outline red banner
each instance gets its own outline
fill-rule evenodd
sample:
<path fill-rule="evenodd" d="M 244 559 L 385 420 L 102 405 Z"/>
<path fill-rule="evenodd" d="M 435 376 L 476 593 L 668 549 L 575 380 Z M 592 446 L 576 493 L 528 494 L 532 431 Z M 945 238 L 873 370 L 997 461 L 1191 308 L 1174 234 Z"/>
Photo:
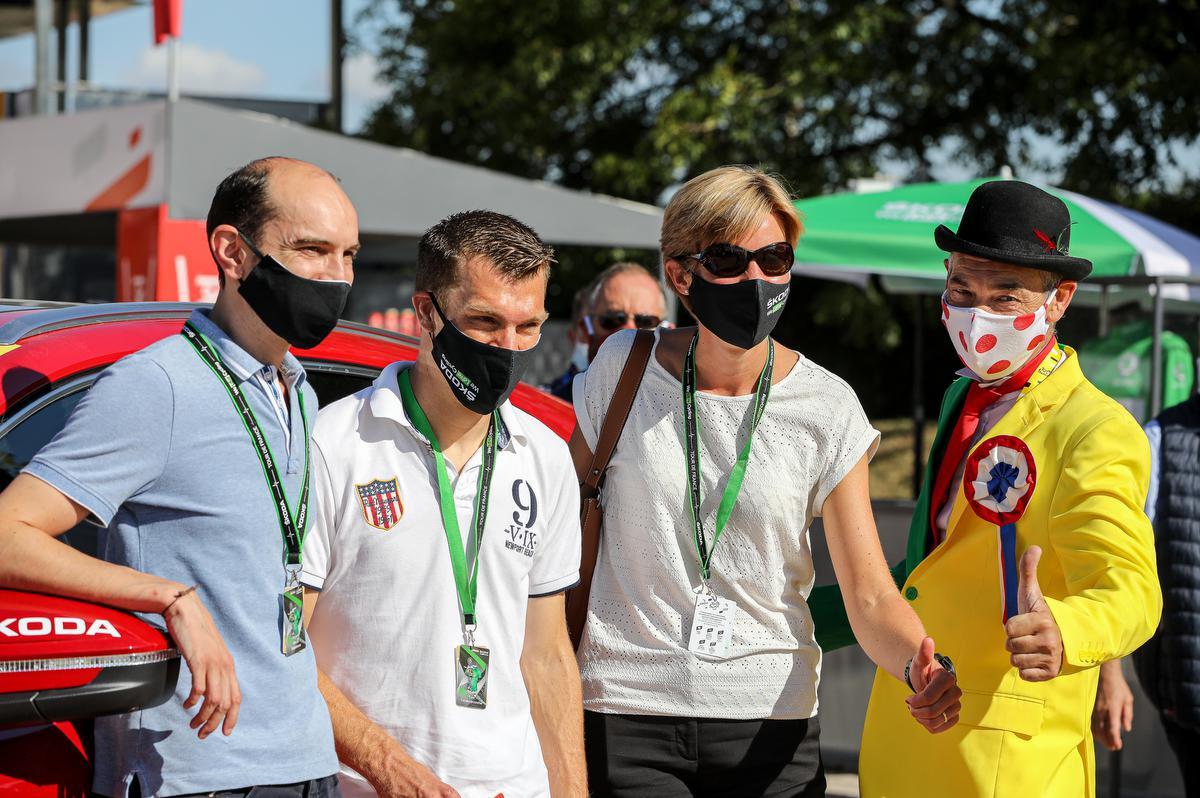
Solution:
<path fill-rule="evenodd" d="M 118 268 L 117 301 L 157 300 L 193 302 L 211 302 L 215 300 L 219 287 L 216 267 L 209 252 L 204 221 L 170 219 L 165 204 L 154 208 L 119 211 L 118 217 L 117 252 Z"/>
<path fill-rule="evenodd" d="M 117 213 L 117 301 L 149 301 L 154 299 L 154 282 L 157 259 L 158 221 L 160 213 L 160 206 L 142 209 L 122 210 Z"/>
<path fill-rule="evenodd" d="M 154 26 L 154 36 L 156 45 L 162 44 L 167 38 L 177 38 L 181 35 L 182 15 L 182 0 L 153 0 Z"/>

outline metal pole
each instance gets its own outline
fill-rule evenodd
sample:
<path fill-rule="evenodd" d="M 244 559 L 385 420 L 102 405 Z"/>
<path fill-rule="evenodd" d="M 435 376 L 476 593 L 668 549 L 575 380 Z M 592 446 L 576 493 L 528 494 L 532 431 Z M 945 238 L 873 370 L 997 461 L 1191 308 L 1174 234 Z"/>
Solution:
<path fill-rule="evenodd" d="M 79 55 L 78 78 L 81 85 L 89 80 L 89 47 L 90 25 L 90 0 L 79 0 Z"/>
<path fill-rule="evenodd" d="M 1154 304 L 1152 348 L 1151 381 L 1150 409 L 1148 419 L 1157 416 L 1162 409 L 1163 386 L 1162 379 L 1163 370 L 1161 344 L 1165 317 L 1165 302 L 1163 294 L 1163 281 L 1162 277 L 1156 277 L 1154 281 L 1155 292 Z"/>
<path fill-rule="evenodd" d="M 1109 285 L 1106 283 L 1101 285 L 1101 294 L 1099 308 L 1098 333 L 1098 337 L 1102 338 L 1108 336 L 1110 320 L 1109 315 Z"/>
<path fill-rule="evenodd" d="M 56 39 L 57 61 L 56 67 L 57 101 L 57 107 L 60 114 L 66 110 L 67 58 L 67 30 L 69 18 L 68 0 L 56 0 Z"/>
<path fill-rule="evenodd" d="M 913 452 L 912 497 L 915 501 L 919 496 L 923 480 L 922 459 L 924 452 L 923 433 L 925 421 L 925 412 L 923 396 L 923 364 L 924 352 L 923 331 L 925 319 L 925 297 L 918 293 L 915 298 L 913 323 L 914 327 L 913 342 L 912 389 Z"/>
<path fill-rule="evenodd" d="M 38 115 L 49 115 L 52 111 L 50 88 L 50 77 L 51 73 L 49 37 L 52 20 L 51 0 L 34 0 L 35 22 L 35 110 Z"/>
<path fill-rule="evenodd" d="M 168 101 L 173 103 L 179 99 L 179 85 L 178 44 L 177 37 L 170 36 L 167 43 L 168 49 Z"/>
<path fill-rule="evenodd" d="M 343 0 L 330 0 L 331 49 L 330 60 L 330 84 L 331 88 L 327 119 L 329 128 L 335 132 L 343 133 L 343 65 L 345 46 L 345 37 L 343 19 Z"/>

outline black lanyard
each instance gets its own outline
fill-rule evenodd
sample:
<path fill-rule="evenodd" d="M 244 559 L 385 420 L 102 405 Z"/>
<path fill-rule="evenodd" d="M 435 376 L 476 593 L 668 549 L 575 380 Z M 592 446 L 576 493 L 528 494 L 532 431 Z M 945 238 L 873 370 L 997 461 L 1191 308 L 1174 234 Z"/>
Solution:
<path fill-rule="evenodd" d="M 499 422 L 499 411 L 493 411 L 484 442 L 482 460 L 469 539 L 474 544 L 475 558 L 468 564 L 459 525 L 452 487 L 446 469 L 443 452 L 429 421 L 416 399 L 412 389 L 409 370 L 405 370 L 397 377 L 405 412 L 415 427 L 428 441 L 434 454 L 440 506 L 444 532 L 447 540 L 454 578 L 468 644 L 473 645 L 472 637 L 476 624 L 476 604 L 478 592 L 478 571 L 496 456 Z"/>
<path fill-rule="evenodd" d="M 309 499 L 309 437 L 302 393 L 297 395 L 303 424 L 305 453 L 302 491 L 295 515 L 291 513 L 281 479 L 268 443 L 254 414 L 236 380 L 221 360 L 214 346 L 189 323 L 185 323 L 181 333 L 193 347 L 202 360 L 218 378 L 225 389 L 246 428 L 262 466 L 266 482 L 273 498 L 286 553 L 285 566 L 292 577 L 300 570 L 303 538 L 306 530 Z"/>
<path fill-rule="evenodd" d="M 759 377 L 755 394 L 755 405 L 747 439 L 734 465 L 723 493 L 717 515 L 711 550 L 705 539 L 700 508 L 701 498 L 698 422 L 695 407 L 696 380 L 695 355 L 697 337 L 693 337 L 685 357 L 682 376 L 684 419 L 687 457 L 688 489 L 693 526 L 693 536 L 702 578 L 706 583 L 710 573 L 710 564 L 718 541 L 724 530 L 741 490 L 754 433 L 765 410 L 770 392 L 774 358 L 774 343 L 770 340 L 766 363 Z"/>

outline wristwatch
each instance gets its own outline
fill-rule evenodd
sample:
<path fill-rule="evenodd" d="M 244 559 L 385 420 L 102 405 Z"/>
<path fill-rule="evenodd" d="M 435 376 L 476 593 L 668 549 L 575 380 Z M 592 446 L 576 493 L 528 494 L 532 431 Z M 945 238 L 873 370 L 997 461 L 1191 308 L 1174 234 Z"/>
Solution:
<path fill-rule="evenodd" d="M 956 671 L 950 658 L 944 655 L 935 652 L 933 656 L 935 661 L 939 664 L 952 676 L 956 677 Z M 904 681 L 915 694 L 916 691 L 910 679 L 910 671 L 913 660 L 911 657 L 906 664 L 904 670 Z"/>

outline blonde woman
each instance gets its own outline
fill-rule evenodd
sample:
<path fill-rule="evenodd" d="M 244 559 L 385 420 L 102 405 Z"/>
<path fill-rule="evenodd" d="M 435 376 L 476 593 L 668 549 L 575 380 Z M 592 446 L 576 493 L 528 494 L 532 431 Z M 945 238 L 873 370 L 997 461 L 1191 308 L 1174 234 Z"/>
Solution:
<path fill-rule="evenodd" d="M 852 389 L 843 380 L 768 337 L 787 299 L 794 249 L 803 228 L 788 195 L 776 179 L 753 168 L 731 166 L 712 170 L 687 182 L 667 205 L 662 225 L 661 252 L 670 286 L 698 322 L 698 327 L 657 331 L 654 350 L 607 474 L 603 492 L 604 525 L 579 654 L 584 690 L 589 773 L 593 794 L 617 796 L 820 796 L 826 788 L 818 744 L 817 691 L 821 659 L 806 601 L 815 581 L 808 529 L 814 517 L 823 517 L 828 545 L 854 630 L 867 655 L 896 679 L 909 678 L 918 694 L 909 700 L 915 720 L 936 733 L 956 723 L 960 695 L 954 678 L 888 574 L 869 503 L 867 465 L 879 442 Z M 630 330 L 610 337 L 572 391 L 578 424 L 571 446 L 577 470 L 586 470 L 615 385 L 636 333 Z"/>

